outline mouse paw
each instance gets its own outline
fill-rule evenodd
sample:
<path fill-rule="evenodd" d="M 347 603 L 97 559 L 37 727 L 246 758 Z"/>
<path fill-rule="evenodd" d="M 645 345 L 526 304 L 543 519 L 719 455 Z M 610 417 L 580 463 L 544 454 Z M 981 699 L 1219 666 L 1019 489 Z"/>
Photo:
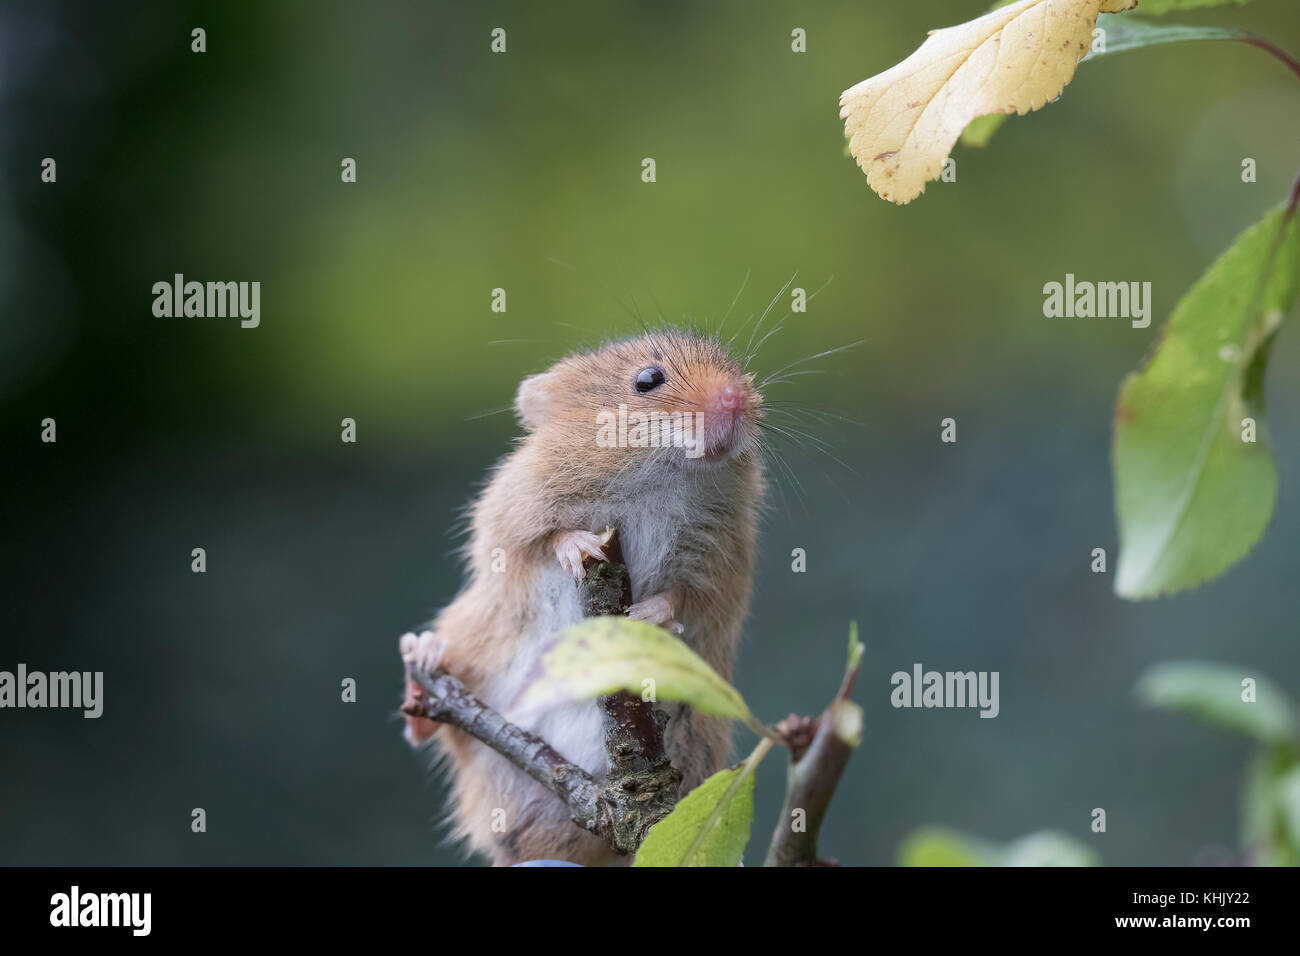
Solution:
<path fill-rule="evenodd" d="M 446 648 L 446 641 L 438 637 L 431 631 L 424 631 L 418 635 L 411 633 L 404 634 L 399 641 L 399 647 L 403 661 L 430 672 L 440 667 Z"/>
<path fill-rule="evenodd" d="M 552 544 L 558 560 L 562 568 L 576 579 L 582 579 L 584 575 L 583 560 L 588 557 L 601 561 L 606 560 L 600 535 L 585 531 L 557 532 L 552 539 Z"/>
<path fill-rule="evenodd" d="M 418 636 L 412 633 L 405 634 L 400 638 L 399 647 L 403 659 L 405 672 L 405 688 L 403 709 L 423 703 L 427 693 L 421 685 L 411 677 L 411 668 L 415 667 L 428 671 L 435 670 L 440 664 L 446 646 L 444 641 L 435 637 L 432 632 L 426 631 Z M 404 738 L 413 746 L 421 745 L 431 738 L 439 726 L 437 722 L 426 718 L 408 715 L 405 718 Z"/>
<path fill-rule="evenodd" d="M 662 627 L 678 636 L 684 631 L 684 626 L 675 620 L 674 602 L 670 592 L 661 592 L 631 606 L 626 612 L 628 617 Z"/>

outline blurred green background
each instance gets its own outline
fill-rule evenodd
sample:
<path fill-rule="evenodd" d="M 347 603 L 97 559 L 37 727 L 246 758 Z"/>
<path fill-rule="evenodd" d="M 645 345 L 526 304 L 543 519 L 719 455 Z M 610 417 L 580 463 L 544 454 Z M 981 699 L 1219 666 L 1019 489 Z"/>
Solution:
<path fill-rule="evenodd" d="M 517 430 L 505 408 L 519 380 L 572 349 L 636 329 L 631 313 L 717 322 L 748 275 L 730 324 L 761 311 L 787 280 L 822 294 L 763 347 L 759 370 L 859 339 L 864 343 L 771 394 L 860 421 L 815 426 L 852 472 L 811 448 L 784 450 L 801 486 L 781 479 L 766 520 L 754 608 L 735 683 L 764 718 L 819 710 L 839 680 L 847 620 L 859 619 L 868 652 L 858 691 L 868 729 L 823 828 L 822 853 L 852 864 L 891 863 L 909 830 L 937 822 L 1000 841 L 1049 826 L 1084 840 L 1110 864 L 1183 864 L 1223 859 L 1237 844 L 1237 790 L 1249 743 L 1136 705 L 1131 688 L 1147 663 L 1182 657 L 1239 662 L 1300 692 L 1296 581 L 1300 578 L 1300 335 L 1283 330 L 1267 392 L 1283 490 L 1270 532 L 1249 558 L 1216 583 L 1175 599 L 1128 605 L 1088 568 L 1092 547 L 1117 557 L 1108 459 L 1111 405 L 1121 378 L 1147 354 L 1176 299 L 1233 236 L 1283 197 L 1300 163 L 1300 83 L 1261 51 L 1233 44 L 1172 45 L 1086 64 L 1057 104 L 1006 124 L 985 152 L 957 151 L 957 178 L 901 209 L 877 199 L 843 148 L 839 91 L 907 56 L 931 29 L 974 17 L 981 0 L 730 3 L 12 3 L 1 9 L 0 392 L 4 471 L 0 668 L 104 670 L 105 715 L 95 722 L 68 711 L 0 712 L 0 863 L 427 864 L 462 860 L 436 825 L 444 784 L 400 739 L 398 635 L 424 620 L 458 589 L 453 532 L 461 507 Z M 1001 671 L 1001 712 L 892 710 L 888 675 L 911 666 Z M 1156 322 L 1044 319 L 1041 287 L 1070 271 L 1080 278 L 1153 282 Z M 260 280 L 262 323 L 154 317 L 151 285 L 178 272 L 197 280 Z M 1286 0 L 1178 17 L 1183 22 L 1240 24 L 1300 52 L 1300 13 Z M 760 859 L 781 798 L 784 767 L 774 758 L 760 769 L 752 863 Z M 958 419 L 958 445 L 939 444 L 939 420 Z M 1092 807 L 1108 810 L 1108 833 L 1088 832 Z M 358 420 L 358 444 L 339 442 L 341 418 Z M 491 28 L 507 29 L 508 53 L 489 53 Z M 58 444 L 38 441 L 42 418 L 58 420 Z M 38 181 L 43 157 L 57 158 L 57 185 Z M 208 573 L 190 573 L 191 548 L 207 548 Z M 808 550 L 808 574 L 790 573 L 793 547 Z M 358 680 L 358 703 L 339 702 L 342 678 Z M 206 28 L 208 53 L 190 53 L 191 28 Z M 206 808 L 208 833 L 190 833 L 191 808 Z M 1258 160 L 1259 182 L 1240 182 L 1242 157 Z M 358 182 L 340 183 L 342 157 L 357 159 Z M 792 28 L 807 30 L 808 53 L 790 52 Z M 508 312 L 489 311 L 493 288 L 507 289 Z M 657 183 L 639 178 L 645 156 L 657 160 Z"/>

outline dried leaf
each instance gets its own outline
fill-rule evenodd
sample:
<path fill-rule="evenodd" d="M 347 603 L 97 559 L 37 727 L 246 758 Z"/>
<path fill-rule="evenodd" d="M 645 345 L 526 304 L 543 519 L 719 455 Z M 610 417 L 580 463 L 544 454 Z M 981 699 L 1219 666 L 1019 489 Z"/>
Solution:
<path fill-rule="evenodd" d="M 1025 114 L 1056 98 L 1073 76 L 1078 62 L 1091 48 L 1093 30 L 1100 13 L 1125 11 L 1136 5 L 1136 0 L 1021 0 L 964 24 L 935 31 L 911 56 L 888 71 L 859 83 L 841 94 L 841 115 L 854 157 L 867 176 L 869 185 L 883 198 L 903 205 L 922 193 L 927 182 L 938 178 L 954 144 L 972 119 L 988 114 Z"/>

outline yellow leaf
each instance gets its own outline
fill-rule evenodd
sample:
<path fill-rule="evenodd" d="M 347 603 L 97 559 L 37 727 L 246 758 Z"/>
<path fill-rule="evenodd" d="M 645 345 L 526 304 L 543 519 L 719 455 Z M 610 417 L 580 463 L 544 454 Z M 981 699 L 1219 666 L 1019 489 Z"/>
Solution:
<path fill-rule="evenodd" d="M 1020 0 L 967 23 L 935 31 L 910 57 L 883 73 L 855 85 L 841 95 L 841 113 L 851 151 L 875 191 L 884 199 L 904 205 L 922 193 L 927 182 L 938 178 L 953 146 L 971 119 L 988 114 L 1025 114 L 1056 98 L 1072 78 L 1079 60 L 1089 52 L 1098 14 L 1132 9 L 1138 0 Z"/>

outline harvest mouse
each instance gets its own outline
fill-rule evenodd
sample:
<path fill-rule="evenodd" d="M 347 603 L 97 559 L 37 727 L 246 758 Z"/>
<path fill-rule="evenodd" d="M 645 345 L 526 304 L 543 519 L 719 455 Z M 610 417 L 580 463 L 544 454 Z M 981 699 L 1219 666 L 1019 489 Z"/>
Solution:
<path fill-rule="evenodd" d="M 537 658 L 553 633 L 582 619 L 576 580 L 582 577 L 584 556 L 603 560 L 598 533 L 608 526 L 618 529 L 635 601 L 628 615 L 669 628 L 729 680 L 753 585 L 758 515 L 764 491 L 759 425 L 763 401 L 752 380 L 717 338 L 668 328 L 571 356 L 521 383 L 514 406 L 526 434 L 496 467 L 471 508 L 465 585 L 420 637 L 408 633 L 400 641 L 403 660 L 427 669 L 442 666 L 498 712 L 548 741 L 561 754 L 601 779 L 607 771 L 602 710 L 595 700 L 538 713 L 520 712 L 515 701 L 537 673 Z M 618 859 L 601 839 L 574 826 L 563 803 L 504 758 L 456 728 L 409 716 L 404 734 L 413 745 L 433 738 L 450 766 L 455 834 L 498 865 L 545 857 L 598 866 Z M 683 775 L 683 795 L 726 764 L 731 746 L 731 722 L 674 704 L 660 704 L 668 716 L 664 744 L 671 762 Z M 423 692 L 407 677 L 407 701 Z"/>

